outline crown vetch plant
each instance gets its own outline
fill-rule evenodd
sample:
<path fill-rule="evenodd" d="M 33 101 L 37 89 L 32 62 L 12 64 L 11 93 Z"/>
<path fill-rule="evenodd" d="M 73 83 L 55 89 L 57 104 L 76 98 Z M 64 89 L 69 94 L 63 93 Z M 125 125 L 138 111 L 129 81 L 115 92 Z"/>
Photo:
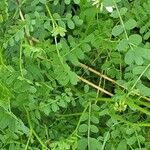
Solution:
<path fill-rule="evenodd" d="M 150 58 L 150 23 L 149 19 L 150 15 L 150 1 L 144 0 L 62 0 L 1 0 L 0 5 L 0 119 L 0 149 L 3 150 L 103 150 L 150 150 L 150 144 L 149 137 L 150 129 L 150 125 L 149 121 L 150 117 Z"/>

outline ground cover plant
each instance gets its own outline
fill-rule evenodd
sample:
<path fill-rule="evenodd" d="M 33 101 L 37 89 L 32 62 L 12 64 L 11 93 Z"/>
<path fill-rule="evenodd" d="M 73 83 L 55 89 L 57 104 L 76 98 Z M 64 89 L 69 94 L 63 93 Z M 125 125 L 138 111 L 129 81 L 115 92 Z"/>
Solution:
<path fill-rule="evenodd" d="M 150 41 L 150 0 L 1 0 L 0 3 L 0 149 L 4 150 L 150 150 Z"/>

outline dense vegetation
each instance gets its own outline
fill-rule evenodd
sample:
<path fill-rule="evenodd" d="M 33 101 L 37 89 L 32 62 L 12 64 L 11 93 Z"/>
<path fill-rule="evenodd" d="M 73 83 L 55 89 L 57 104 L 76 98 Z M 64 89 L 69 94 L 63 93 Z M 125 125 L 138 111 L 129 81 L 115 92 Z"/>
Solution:
<path fill-rule="evenodd" d="M 1 0 L 0 3 L 0 150 L 89 150 L 150 150 L 150 55 L 150 0 Z"/>

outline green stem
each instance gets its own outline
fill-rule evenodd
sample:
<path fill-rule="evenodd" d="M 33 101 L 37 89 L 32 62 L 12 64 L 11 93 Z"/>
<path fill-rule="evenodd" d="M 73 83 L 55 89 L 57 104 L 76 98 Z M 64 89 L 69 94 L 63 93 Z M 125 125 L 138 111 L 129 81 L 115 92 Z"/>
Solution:
<path fill-rule="evenodd" d="M 113 0 L 114 5 L 116 9 L 119 16 L 120 22 L 123 28 L 125 35 L 125 36 L 127 40 L 128 42 L 129 40 L 129 39 L 125 26 L 124 22 L 122 18 L 119 10 L 116 2 L 114 1 L 116 0 Z M 130 48 L 133 49 L 132 45 L 129 43 Z"/>
<path fill-rule="evenodd" d="M 150 66 L 150 62 L 145 68 L 136 81 L 132 87 L 130 91 L 132 91 L 138 82 L 147 70 Z"/>
<path fill-rule="evenodd" d="M 77 131 L 79 127 L 82 120 L 82 118 L 86 111 L 89 105 L 89 102 L 85 107 L 80 117 L 76 127 L 74 131 L 72 132 L 71 136 L 72 136 L 77 133 Z"/>
<path fill-rule="evenodd" d="M 30 130 L 29 137 L 27 141 L 27 143 L 25 147 L 25 150 L 29 149 L 28 148 L 28 146 L 32 136 L 32 130 Z"/>
<path fill-rule="evenodd" d="M 51 18 L 52 22 L 53 29 L 54 29 L 58 26 L 54 18 L 53 17 L 51 12 L 47 4 L 45 4 L 45 6 L 50 18 Z M 57 54 L 60 61 L 63 67 L 64 67 L 61 55 L 60 54 L 58 47 L 57 39 L 56 36 L 54 37 L 56 48 Z"/>
<path fill-rule="evenodd" d="M 87 136 L 88 142 L 88 150 L 91 150 L 90 145 L 90 135 L 91 121 L 91 103 L 90 101 L 88 105 L 89 105 L 88 119 L 88 138 Z"/>
<path fill-rule="evenodd" d="M 142 150 L 140 141 L 138 137 L 137 131 L 135 129 L 135 134 L 138 142 L 139 150 Z"/>
<path fill-rule="evenodd" d="M 38 140 L 42 147 L 42 149 L 45 148 L 47 150 L 48 150 L 47 146 L 45 145 L 37 134 L 33 128 L 30 118 L 29 112 L 28 112 L 26 108 L 25 109 L 27 116 L 29 126 L 31 131 L 36 138 Z"/>
<path fill-rule="evenodd" d="M 19 59 L 19 64 L 21 76 L 23 77 L 23 73 L 22 64 L 22 42 L 21 40 L 20 46 Z"/>
<path fill-rule="evenodd" d="M 59 114 L 57 114 L 54 116 L 61 117 L 69 117 L 82 115 L 82 113 L 75 113 L 71 114 L 61 114 L 63 115 Z"/>
<path fill-rule="evenodd" d="M 120 21 L 124 31 L 126 39 L 129 40 L 127 32 L 125 28 L 125 26 L 122 18 L 119 10 L 116 2 L 114 1 L 116 0 L 113 0 L 114 5 L 116 9 L 119 16 Z"/>
<path fill-rule="evenodd" d="M 45 6 L 50 18 L 51 18 L 53 29 L 54 29 L 56 25 L 57 27 L 57 24 L 53 17 L 49 8 L 47 4 L 45 4 Z"/>
<path fill-rule="evenodd" d="M 58 38 L 54 37 L 55 40 L 55 44 L 58 57 L 64 69 L 64 67 L 63 60 L 60 54 L 58 47 L 57 39 Z"/>

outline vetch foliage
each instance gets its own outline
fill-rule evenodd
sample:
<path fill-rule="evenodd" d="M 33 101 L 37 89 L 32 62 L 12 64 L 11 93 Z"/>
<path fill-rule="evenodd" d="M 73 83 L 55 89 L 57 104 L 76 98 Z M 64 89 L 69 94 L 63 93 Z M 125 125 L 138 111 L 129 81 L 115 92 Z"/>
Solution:
<path fill-rule="evenodd" d="M 115 0 L 29 0 L 1 0 L 0 5 L 0 119 L 0 149 L 5 150 L 92 150 L 150 150 L 149 134 L 150 100 L 150 42 L 149 44 L 150 33 L 149 29 L 150 23 L 149 18 L 150 2 L 146 0 L 133 0 L 131 1 Z"/>

